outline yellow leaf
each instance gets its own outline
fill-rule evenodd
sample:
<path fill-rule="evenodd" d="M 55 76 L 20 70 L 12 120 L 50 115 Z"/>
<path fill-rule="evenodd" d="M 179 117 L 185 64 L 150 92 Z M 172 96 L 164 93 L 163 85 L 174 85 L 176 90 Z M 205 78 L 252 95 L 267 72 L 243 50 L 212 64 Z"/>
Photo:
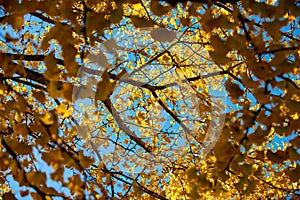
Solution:
<path fill-rule="evenodd" d="M 286 103 L 287 107 L 291 110 L 290 111 L 294 113 L 295 112 L 296 112 L 300 113 L 300 103 L 299 101 L 291 100 L 287 100 Z"/>
<path fill-rule="evenodd" d="M 52 81 L 51 81 L 47 84 L 47 88 L 49 95 L 50 96 L 54 98 L 58 98 L 60 95 L 60 93 L 58 89 L 58 82 Z"/>
<path fill-rule="evenodd" d="M 70 102 L 72 101 L 73 87 L 74 86 L 70 83 L 64 83 L 63 85 L 62 92 L 62 96 L 67 100 Z"/>
<path fill-rule="evenodd" d="M 288 158 L 288 156 L 287 152 L 279 150 L 274 153 L 270 150 L 268 150 L 266 154 L 269 159 L 274 162 L 279 163 L 283 162 L 284 161 Z"/>
<path fill-rule="evenodd" d="M 189 18 L 187 18 L 181 17 L 180 20 L 180 22 L 182 25 L 187 27 L 190 26 L 190 22 L 191 23 Z"/>
<path fill-rule="evenodd" d="M 89 157 L 84 155 L 83 152 L 84 151 L 79 151 L 79 155 L 78 158 L 80 161 L 80 163 L 83 168 L 87 168 L 94 163 L 94 160 L 93 159 Z"/>
<path fill-rule="evenodd" d="M 18 111 L 24 113 L 26 111 L 27 105 L 25 100 L 24 97 L 21 96 L 17 96 L 17 100 L 16 98 L 17 101 L 15 102 L 15 106 Z"/>
<path fill-rule="evenodd" d="M 122 20 L 123 16 L 123 9 L 121 5 L 119 6 L 118 7 L 118 8 L 114 10 L 110 13 L 111 16 L 110 21 L 113 23 L 118 23 Z"/>
<path fill-rule="evenodd" d="M 22 155 L 26 155 L 31 153 L 32 151 L 32 147 L 27 144 L 28 143 L 14 141 L 10 144 L 11 146 L 11 147 L 17 154 Z"/>
<path fill-rule="evenodd" d="M 243 90 L 241 90 L 239 85 L 237 84 L 232 82 L 232 80 L 228 79 L 225 84 L 226 88 L 229 93 L 230 97 L 232 97 L 232 98 L 237 100 L 238 98 L 244 94 Z"/>
<path fill-rule="evenodd" d="M 193 166 L 191 167 L 186 171 L 186 176 L 187 174 L 188 179 L 196 179 L 197 177 L 197 171 L 196 167 Z"/>
<path fill-rule="evenodd" d="M 217 159 L 217 160 L 221 162 L 229 160 L 228 159 L 228 158 L 240 152 L 239 151 L 237 148 L 235 148 L 233 144 L 225 140 L 226 141 L 218 141 L 215 146 L 214 148 L 214 152 Z"/>
<path fill-rule="evenodd" d="M 21 123 L 17 123 L 15 124 L 14 124 L 13 128 L 15 133 L 23 135 L 25 138 L 29 132 L 25 124 Z"/>
<path fill-rule="evenodd" d="M 169 5 L 165 6 L 161 5 L 159 1 L 151 1 L 150 6 L 151 6 L 151 10 L 153 13 L 154 14 L 158 16 L 161 16 L 165 14 L 170 11 L 172 7 Z"/>
<path fill-rule="evenodd" d="M 262 130 L 263 129 L 259 126 L 254 133 L 250 134 L 248 137 L 248 139 L 252 142 L 257 145 L 263 145 L 261 144 L 265 141 L 265 137 L 269 136 L 268 135 L 268 131 Z"/>
<path fill-rule="evenodd" d="M 298 134 L 298 136 L 291 140 L 290 139 L 290 143 L 294 146 L 298 148 L 300 148 L 300 137 Z"/>
<path fill-rule="evenodd" d="M 176 37 L 176 33 L 174 31 L 170 31 L 166 29 L 162 28 L 158 28 L 160 29 L 153 29 L 150 33 L 151 37 L 157 41 L 165 42 L 169 42 L 173 41 Z M 169 56 L 165 55 L 164 54 L 163 58 L 166 62 L 170 60 Z"/>
<path fill-rule="evenodd" d="M 138 28 L 148 27 L 152 27 L 154 26 L 154 22 L 151 20 L 146 19 L 141 17 L 136 16 L 132 16 L 131 19 L 134 26 Z"/>
<path fill-rule="evenodd" d="M 13 28 L 18 30 L 22 29 L 22 28 L 24 21 L 23 16 L 13 16 L 11 19 L 12 24 Z"/>
<path fill-rule="evenodd" d="M 47 69 L 45 73 L 44 74 L 47 79 L 51 81 L 58 81 L 59 79 L 60 71 L 57 66 L 56 59 L 53 54 L 53 53 L 45 57 L 44 61 L 46 65 Z"/>
<path fill-rule="evenodd" d="M 40 116 L 40 120 L 46 125 L 52 125 L 54 122 L 54 120 L 52 116 L 47 112 L 41 117 Z"/>
<path fill-rule="evenodd" d="M 286 150 L 286 151 L 288 154 L 289 160 L 292 161 L 299 161 L 300 159 L 300 155 L 297 151 L 295 147 L 288 147 Z"/>
<path fill-rule="evenodd" d="M 227 56 L 223 54 L 219 54 L 218 52 L 213 51 L 209 51 L 209 54 L 215 63 L 222 65 L 224 65 L 230 62 L 231 60 L 230 58 L 226 57 Z"/>
<path fill-rule="evenodd" d="M 53 173 L 51 173 L 51 179 L 55 180 L 56 181 L 62 181 L 64 173 L 64 168 L 60 167 L 57 167 Z"/>
<path fill-rule="evenodd" d="M 294 169 L 286 169 L 284 172 L 288 175 L 291 180 L 292 181 L 294 182 L 298 182 L 300 178 L 300 169 L 299 165 Z"/>
<path fill-rule="evenodd" d="M 3 200 L 17 200 L 15 196 L 13 196 L 15 195 L 11 193 L 13 192 L 9 192 L 2 194 L 2 196 Z"/>
<path fill-rule="evenodd" d="M 63 118 L 69 117 L 72 113 L 70 109 L 69 110 L 65 104 L 60 104 L 57 108 L 57 114 L 61 114 Z"/>
<path fill-rule="evenodd" d="M 109 97 L 113 91 L 116 84 L 116 82 L 109 79 L 109 75 L 106 69 L 101 76 L 102 80 L 98 82 L 97 86 L 97 90 L 95 95 L 95 99 L 96 101 L 98 100 L 103 101 L 109 98 Z"/>
<path fill-rule="evenodd" d="M 42 172 L 34 171 L 30 171 L 32 172 L 27 173 L 27 176 L 26 174 L 28 181 L 31 182 L 29 183 L 34 185 L 36 186 L 40 186 L 40 184 L 46 184 L 46 174 Z"/>
<path fill-rule="evenodd" d="M 36 99 L 42 103 L 46 100 L 44 92 L 40 91 L 36 91 L 34 90 L 33 89 L 32 94 Z"/>

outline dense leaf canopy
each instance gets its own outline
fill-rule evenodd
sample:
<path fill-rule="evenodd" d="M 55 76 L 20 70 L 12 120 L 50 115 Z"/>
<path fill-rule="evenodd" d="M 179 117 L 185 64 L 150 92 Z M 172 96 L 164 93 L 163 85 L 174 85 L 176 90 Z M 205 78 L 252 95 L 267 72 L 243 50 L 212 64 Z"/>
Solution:
<path fill-rule="evenodd" d="M 0 0 L 0 194 L 6 199 L 30 197 L 34 199 L 51 199 L 56 197 L 75 199 L 237 199 L 300 198 L 300 156 L 299 152 L 300 142 L 300 2 L 296 0 L 231 0 L 165 1 L 123 0 L 117 1 L 95 0 Z"/>

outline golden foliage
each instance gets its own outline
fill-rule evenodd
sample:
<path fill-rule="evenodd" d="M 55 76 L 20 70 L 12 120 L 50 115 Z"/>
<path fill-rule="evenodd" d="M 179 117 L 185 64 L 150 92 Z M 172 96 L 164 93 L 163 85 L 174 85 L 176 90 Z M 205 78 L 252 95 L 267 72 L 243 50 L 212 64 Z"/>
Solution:
<path fill-rule="evenodd" d="M 0 104 L 0 193 L 4 199 L 15 199 L 30 196 L 34 199 L 50 199 L 54 197 L 77 199 L 235 199 L 299 198 L 299 173 L 300 87 L 299 82 L 300 46 L 299 30 L 300 6 L 298 1 L 273 0 L 263 1 L 246 0 L 208 1 L 150 1 L 128 0 L 124 1 L 92 0 L 55 0 L 35 1 L 1 0 Z"/>

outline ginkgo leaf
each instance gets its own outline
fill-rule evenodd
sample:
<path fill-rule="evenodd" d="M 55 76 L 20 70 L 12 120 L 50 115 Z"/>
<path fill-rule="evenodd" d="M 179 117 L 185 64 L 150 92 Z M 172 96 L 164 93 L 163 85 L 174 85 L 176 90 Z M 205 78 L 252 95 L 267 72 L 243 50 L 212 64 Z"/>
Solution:
<path fill-rule="evenodd" d="M 287 108 L 288 107 L 291 111 L 292 112 L 296 112 L 300 113 L 300 102 L 298 101 L 293 100 L 290 100 L 286 101 Z"/>
<path fill-rule="evenodd" d="M 75 58 L 76 58 L 77 53 L 78 53 L 76 49 L 71 42 L 66 41 L 62 40 L 60 42 L 62 46 L 63 51 L 64 63 L 63 63 L 66 69 L 70 72 L 76 71 L 78 63 L 77 63 Z M 72 38 L 71 32 L 68 36 L 67 34 L 66 37 L 71 38 Z M 62 42 L 63 41 L 65 42 Z"/>
<path fill-rule="evenodd" d="M 29 132 L 25 124 L 21 123 L 18 123 L 13 126 L 14 132 L 22 135 L 25 137 L 27 136 Z"/>
<path fill-rule="evenodd" d="M 52 115 L 47 112 L 42 116 L 41 115 L 40 120 L 46 125 L 52 125 L 54 123 L 54 119 Z"/>
<path fill-rule="evenodd" d="M 8 193 L 4 193 L 2 196 L 3 200 L 17 200 L 17 199 L 12 192 L 6 192 Z"/>
<path fill-rule="evenodd" d="M 248 139 L 252 142 L 257 145 L 262 145 L 262 144 L 265 140 L 265 138 L 269 135 L 267 134 L 269 133 L 267 129 L 266 131 L 261 129 L 261 127 L 258 127 L 256 131 L 250 135 L 249 134 Z"/>
<path fill-rule="evenodd" d="M 46 99 L 44 92 L 40 91 L 34 91 L 36 90 L 32 91 L 33 96 L 39 101 L 43 103 Z"/>
<path fill-rule="evenodd" d="M 230 95 L 233 99 L 237 99 L 245 93 L 243 91 L 238 84 L 232 82 L 232 80 L 227 80 L 225 84 L 226 88 L 228 91 Z"/>
<path fill-rule="evenodd" d="M 198 186 L 195 184 L 191 187 L 190 191 L 190 195 L 192 199 L 199 199 L 200 197 L 198 190 Z"/>
<path fill-rule="evenodd" d="M 299 148 L 300 146 L 300 136 L 299 135 L 297 136 L 293 139 L 289 141 L 291 144 L 297 148 Z"/>
<path fill-rule="evenodd" d="M 282 26 L 283 27 L 286 26 L 287 21 L 285 20 L 280 20 L 276 19 L 271 22 L 265 22 L 264 21 L 263 26 L 274 39 L 276 40 L 280 39 L 281 35 L 281 32 L 279 31 L 274 31 L 276 30 L 280 30 Z"/>
<path fill-rule="evenodd" d="M 49 54 L 51 55 L 46 56 L 44 60 L 47 67 L 47 69 L 45 73 L 45 76 L 48 80 L 53 81 L 58 81 L 59 79 L 60 71 L 57 66 L 56 61 L 56 60 L 53 54 Z"/>
<path fill-rule="evenodd" d="M 223 54 L 219 54 L 218 52 L 213 51 L 209 51 L 209 54 L 215 63 L 223 65 L 228 63 L 232 60 L 231 59 L 227 57 L 227 56 Z"/>
<path fill-rule="evenodd" d="M 116 9 L 111 12 L 111 16 L 110 21 L 113 23 L 118 23 L 122 20 L 123 16 L 123 9 L 121 5 L 116 8 L 118 9 Z"/>
<path fill-rule="evenodd" d="M 157 1 L 151 1 L 150 5 L 151 9 L 151 10 L 155 15 L 160 16 L 164 15 L 165 14 L 170 11 L 172 7 L 170 5 L 166 6 L 165 6 L 159 3 L 161 2 Z"/>
<path fill-rule="evenodd" d="M 20 191 L 20 195 L 23 197 L 27 196 L 29 193 L 29 191 Z"/>
<path fill-rule="evenodd" d="M 109 77 L 109 74 L 106 69 L 101 76 L 102 80 L 99 81 L 97 85 L 97 90 L 95 95 L 95 99 L 96 101 L 98 100 L 103 101 L 109 98 L 109 97 L 112 93 L 116 85 L 116 82 L 111 80 Z"/>
<path fill-rule="evenodd" d="M 297 169 L 286 169 L 284 172 L 289 176 L 291 180 L 295 182 L 299 181 L 300 177 L 300 169 L 299 165 L 295 168 Z"/>
<path fill-rule="evenodd" d="M 193 167 L 189 168 L 186 172 L 186 176 L 187 175 L 189 179 L 196 179 L 197 177 L 197 168 Z"/>
<path fill-rule="evenodd" d="M 70 110 L 71 109 L 68 109 L 66 105 L 62 104 L 60 104 L 57 108 L 57 114 L 61 114 L 63 118 L 69 117 L 72 113 Z"/>
<path fill-rule="evenodd" d="M 190 22 L 191 23 L 189 18 L 180 17 L 182 18 L 180 18 L 180 23 L 184 26 L 188 26 L 186 27 L 190 26 Z"/>
<path fill-rule="evenodd" d="M 154 21 L 150 20 L 137 16 L 131 16 L 131 20 L 134 26 L 138 28 L 149 27 L 153 27 L 154 25 Z"/>
<path fill-rule="evenodd" d="M 73 89 L 73 85 L 70 83 L 64 83 L 62 87 L 62 91 L 61 92 L 63 97 L 70 102 L 72 101 Z"/>
<path fill-rule="evenodd" d="M 176 37 L 176 33 L 174 31 L 170 31 L 166 29 L 162 28 L 157 28 L 159 29 L 154 28 L 156 29 L 151 30 L 150 34 L 153 39 L 157 41 L 164 42 L 169 42 L 173 41 Z"/>
<path fill-rule="evenodd" d="M 15 105 L 16 109 L 20 112 L 25 112 L 27 107 L 26 101 L 25 100 L 22 96 L 18 96 L 16 99 Z"/>
<path fill-rule="evenodd" d="M 14 29 L 21 30 L 24 22 L 24 20 L 23 16 L 17 15 L 13 15 L 8 17 L 4 20 L 6 21 L 10 24 L 11 24 Z"/>
<path fill-rule="evenodd" d="M 286 150 L 286 151 L 288 155 L 289 160 L 294 161 L 296 161 L 300 160 L 300 155 L 295 147 L 288 147 Z"/>
<path fill-rule="evenodd" d="M 78 160 L 79 158 L 81 165 L 83 168 L 87 168 L 93 164 L 94 163 L 94 159 L 91 158 L 83 155 L 83 152 L 80 152 Z"/>
<path fill-rule="evenodd" d="M 48 32 L 42 42 L 41 47 L 42 49 L 46 50 L 49 46 L 49 41 L 54 38 L 60 35 L 59 33 L 61 29 L 62 30 L 63 29 L 63 25 L 61 23 L 57 23 L 57 24 L 54 25 L 56 26 L 51 27 L 50 31 Z"/>
<path fill-rule="evenodd" d="M 27 144 L 28 143 L 22 142 L 18 142 L 14 141 L 11 145 L 11 146 L 14 150 L 14 151 L 20 155 L 26 155 L 31 153 L 32 151 L 32 147 Z"/>
<path fill-rule="evenodd" d="M 58 82 L 54 81 L 50 81 L 47 86 L 47 90 L 48 90 L 50 96 L 54 98 L 58 98 L 60 95 L 60 93 L 58 89 Z"/>
<path fill-rule="evenodd" d="M 269 159 L 277 163 L 279 163 L 285 161 L 288 157 L 288 156 L 287 152 L 286 152 L 279 150 L 274 153 L 272 151 L 268 150 L 266 154 Z"/>
<path fill-rule="evenodd" d="M 44 172 L 40 172 L 30 171 L 30 172 L 26 174 L 26 176 L 29 182 L 34 185 L 37 186 L 46 182 L 46 174 Z"/>
<path fill-rule="evenodd" d="M 214 152 L 216 157 L 220 162 L 225 161 L 230 157 L 233 155 L 238 153 L 239 152 L 230 142 L 224 141 L 218 141 L 214 147 Z"/>
<path fill-rule="evenodd" d="M 57 169 L 52 173 L 51 174 L 51 178 L 56 181 L 61 181 L 64 174 L 64 168 L 60 167 Z"/>

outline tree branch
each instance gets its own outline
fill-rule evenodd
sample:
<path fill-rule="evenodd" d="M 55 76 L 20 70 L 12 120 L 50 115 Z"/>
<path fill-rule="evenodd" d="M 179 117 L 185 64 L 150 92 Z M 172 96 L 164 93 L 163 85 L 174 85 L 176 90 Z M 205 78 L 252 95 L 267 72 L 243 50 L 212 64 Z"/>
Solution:
<path fill-rule="evenodd" d="M 110 99 L 108 99 L 104 101 L 103 102 L 105 106 L 112 115 L 116 121 L 119 126 L 120 129 L 135 142 L 147 152 L 149 153 L 152 152 L 152 148 L 149 146 L 143 141 L 132 131 L 126 126 L 114 107 L 111 102 Z"/>

